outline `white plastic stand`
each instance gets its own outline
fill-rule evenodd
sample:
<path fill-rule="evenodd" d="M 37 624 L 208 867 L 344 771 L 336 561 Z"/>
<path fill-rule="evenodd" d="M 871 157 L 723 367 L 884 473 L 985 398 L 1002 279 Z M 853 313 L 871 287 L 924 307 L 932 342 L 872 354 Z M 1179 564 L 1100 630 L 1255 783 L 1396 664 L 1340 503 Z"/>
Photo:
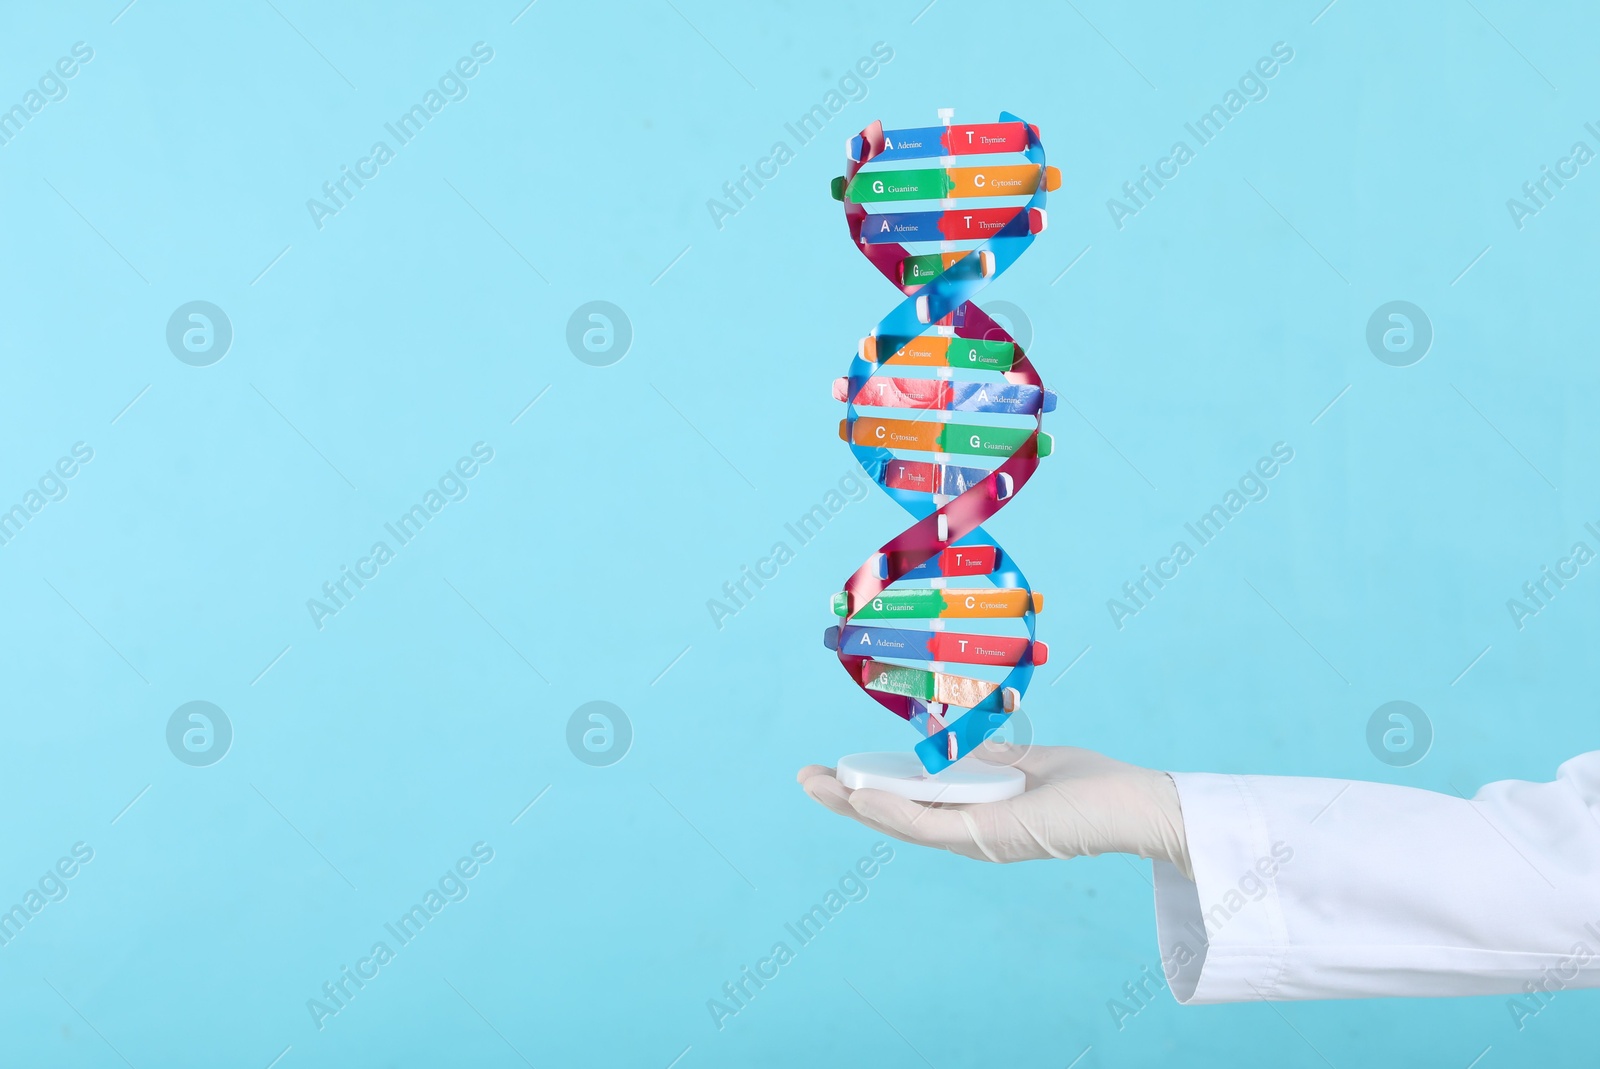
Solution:
<path fill-rule="evenodd" d="M 1000 801 L 1022 794 L 1027 787 L 1023 772 L 1011 767 L 988 763 L 969 757 L 934 775 L 928 774 L 914 754 L 907 752 L 872 752 L 849 755 L 838 759 L 836 775 L 840 785 L 852 790 L 864 788 L 882 790 L 914 801 L 952 803 L 978 803 Z"/>

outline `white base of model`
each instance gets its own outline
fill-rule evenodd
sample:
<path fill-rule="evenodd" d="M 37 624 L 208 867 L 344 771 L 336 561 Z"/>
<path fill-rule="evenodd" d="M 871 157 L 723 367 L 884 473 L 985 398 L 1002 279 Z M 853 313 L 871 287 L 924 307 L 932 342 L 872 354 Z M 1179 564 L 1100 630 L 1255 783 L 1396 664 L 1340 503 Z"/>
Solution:
<path fill-rule="evenodd" d="M 839 759 L 836 770 L 837 781 L 850 790 L 865 788 L 881 790 L 915 801 L 950 803 L 976 803 L 1000 801 L 1022 794 L 1026 790 L 1025 774 L 1012 767 L 988 763 L 969 757 L 937 774 L 929 775 L 916 756 L 909 752 L 874 752 L 849 755 Z"/>

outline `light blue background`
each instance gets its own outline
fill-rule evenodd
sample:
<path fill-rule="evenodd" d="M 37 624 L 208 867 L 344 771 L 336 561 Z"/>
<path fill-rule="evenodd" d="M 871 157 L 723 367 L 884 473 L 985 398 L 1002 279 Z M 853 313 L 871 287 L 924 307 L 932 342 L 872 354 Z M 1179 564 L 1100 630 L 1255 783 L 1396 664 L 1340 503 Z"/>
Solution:
<path fill-rule="evenodd" d="M 0 954 L 0 1028 L 8 1064 L 77 1066 L 542 1065 L 814 1065 L 1233 1066 L 1553 1064 L 1592 1050 L 1593 994 L 1567 992 L 1519 1032 L 1502 998 L 1179 1008 L 1165 993 L 1118 1029 L 1106 1004 L 1156 959 L 1148 865 L 1117 858 L 996 868 L 908 847 L 722 1031 L 705 1007 L 871 848 L 875 836 L 810 804 L 792 780 L 799 765 L 914 740 L 851 685 L 819 642 L 829 594 L 903 519 L 881 493 L 847 507 L 720 631 L 704 604 L 851 469 L 828 384 L 896 295 L 853 249 L 828 188 L 846 137 L 877 117 L 895 126 L 1024 114 L 1064 175 L 1045 236 L 983 297 L 1027 310 L 1037 367 L 1070 403 L 1047 419 L 1058 452 L 990 528 L 1049 599 L 1039 630 L 1055 652 L 1027 700 L 1036 736 L 1163 768 L 1358 777 L 1468 793 L 1498 777 L 1550 778 L 1559 761 L 1595 746 L 1591 647 L 1600 582 L 1586 571 L 1519 632 L 1504 604 L 1600 519 L 1591 311 L 1599 178 L 1584 170 L 1519 232 L 1504 203 L 1583 138 L 1596 109 L 1595 15 L 1581 5 L 1419 4 L 1040 5 L 573 3 L 568 0 L 395 7 L 111 0 L 8 8 L 0 20 L 0 104 L 10 106 L 79 40 L 95 57 L 0 153 L 7 253 L 1 260 L 0 498 L 8 507 L 79 440 L 95 457 L 0 553 L 5 725 L 0 900 L 14 902 L 78 840 L 96 855 Z M 1295 459 L 1140 615 L 1116 629 L 1105 605 L 1279 440 Z M 478 840 L 496 853 L 455 902 L 319 1032 L 305 1006 Z M 304 605 L 480 440 L 495 460 L 322 631 Z M 1293 62 L 1122 231 L 1105 205 L 1280 40 Z M 495 50 L 468 88 L 320 231 L 304 206 L 480 40 Z M 719 231 L 705 207 L 880 40 L 895 51 L 868 88 Z M 1431 754 L 1409 769 L 1380 764 L 1364 742 L 1368 715 L 1394 698 L 1421 705 L 1437 731 Z M 236 735 L 223 762 L 195 769 L 174 759 L 163 734 L 173 709 L 199 698 L 225 709 Z M 1396 298 L 1425 308 L 1437 337 L 1420 364 L 1391 368 L 1365 347 L 1368 315 Z M 636 337 L 615 367 L 587 367 L 566 348 L 568 315 L 597 298 L 625 308 Z M 566 748 L 567 717 L 591 699 L 622 706 L 636 737 L 620 764 L 589 768 Z M 220 364 L 191 368 L 166 349 L 167 317 L 197 298 L 223 307 L 236 335 Z"/>

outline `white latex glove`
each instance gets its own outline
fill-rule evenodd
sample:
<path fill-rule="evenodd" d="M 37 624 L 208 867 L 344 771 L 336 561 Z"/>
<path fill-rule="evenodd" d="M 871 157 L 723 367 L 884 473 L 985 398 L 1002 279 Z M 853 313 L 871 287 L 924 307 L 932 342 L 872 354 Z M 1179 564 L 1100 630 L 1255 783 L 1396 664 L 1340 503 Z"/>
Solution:
<path fill-rule="evenodd" d="M 1026 792 L 1006 801 L 975 804 L 922 804 L 876 789 L 849 790 L 839 783 L 832 768 L 814 764 L 801 769 L 797 778 L 808 795 L 830 809 L 906 842 L 948 850 L 973 859 L 1004 863 L 1049 858 L 1065 858 L 1120 852 L 1172 862 L 1189 880 L 1193 878 L 1177 789 L 1168 773 L 1126 764 L 1088 750 L 1066 747 L 1021 747 L 988 741 L 972 754 L 973 758 L 1016 767 L 1026 775 Z"/>

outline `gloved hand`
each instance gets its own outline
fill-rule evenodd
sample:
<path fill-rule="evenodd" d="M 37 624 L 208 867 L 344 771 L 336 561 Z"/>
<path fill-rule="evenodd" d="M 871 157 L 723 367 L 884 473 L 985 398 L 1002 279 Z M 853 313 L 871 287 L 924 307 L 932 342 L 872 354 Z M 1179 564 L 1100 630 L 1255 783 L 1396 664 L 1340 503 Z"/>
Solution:
<path fill-rule="evenodd" d="M 1193 879 L 1177 788 L 1167 773 L 1126 764 L 1091 751 L 1067 747 L 1022 747 L 990 741 L 977 748 L 972 758 L 1016 767 L 1026 775 L 1026 793 L 1005 801 L 975 804 L 918 803 L 874 788 L 851 791 L 839 783 L 832 768 L 814 764 L 801 769 L 797 777 L 807 794 L 828 808 L 900 840 L 951 851 L 978 860 L 1005 862 L 1120 852 L 1172 862 L 1188 879 Z"/>

